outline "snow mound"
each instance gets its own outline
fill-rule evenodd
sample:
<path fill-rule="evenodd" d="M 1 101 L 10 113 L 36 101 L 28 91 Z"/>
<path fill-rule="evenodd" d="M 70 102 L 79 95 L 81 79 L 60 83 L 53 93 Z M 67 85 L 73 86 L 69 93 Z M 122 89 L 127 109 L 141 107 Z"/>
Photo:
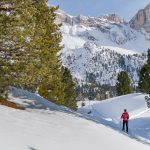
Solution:
<path fill-rule="evenodd" d="M 30 92 L 26 90 L 20 89 L 14 87 L 10 87 L 9 90 L 9 100 L 19 104 L 27 109 L 40 109 L 53 110 L 70 111 L 72 111 L 63 106 L 59 106 L 45 99 L 39 95 L 35 93 Z"/>
<path fill-rule="evenodd" d="M 123 96 L 116 97 L 105 101 L 100 102 L 98 101 L 92 101 L 84 103 L 87 105 L 85 107 L 81 107 L 78 109 L 78 113 L 79 112 L 85 115 L 85 114 L 94 119 L 100 122 L 117 130 L 121 130 L 121 113 L 122 115 L 124 109 L 128 109 L 126 110 L 128 111 L 130 116 L 129 125 L 129 134 L 133 137 L 137 138 L 140 140 L 150 143 L 150 130 L 149 126 L 150 118 L 150 109 L 147 108 L 147 104 L 144 98 L 145 95 L 143 94 L 138 93 L 134 94 L 131 94 Z M 88 113 L 91 112 L 90 114 Z"/>
<path fill-rule="evenodd" d="M 90 107 L 89 106 L 100 114 L 104 116 L 103 117 L 107 118 L 108 117 L 118 119 L 120 119 L 120 115 L 124 109 L 127 109 L 131 116 L 141 112 L 147 109 L 147 107 L 146 103 L 144 99 L 144 95 L 142 94 L 131 94 L 127 95 L 113 98 L 110 99 L 105 101 L 94 103 L 86 107 Z M 79 111 L 86 109 L 83 107 L 84 108 L 80 108 Z"/>
<path fill-rule="evenodd" d="M 27 107 L 31 105 L 30 103 L 33 102 L 32 108 L 24 110 L 18 110 L 3 106 L 0 106 L 1 121 L 0 130 L 0 143 L 1 149 L 6 150 L 50 150 L 48 149 L 57 150 L 70 150 L 70 148 L 73 150 L 82 150 L 80 149 L 90 150 L 92 149 L 97 150 L 101 149 L 106 150 L 120 150 L 120 148 L 123 150 L 129 149 L 144 150 L 149 150 L 149 146 L 136 141 L 136 140 L 130 138 L 98 123 L 96 123 L 87 118 L 81 117 L 77 114 L 73 114 L 66 112 L 60 111 L 61 107 L 49 102 L 37 95 L 23 90 L 19 90 L 15 88 L 11 87 L 10 90 L 10 97 L 12 101 L 18 102 Z M 37 104 L 41 104 L 43 106 L 38 109 L 32 109 L 37 107 Z M 43 108 L 50 108 L 48 109 L 42 109 Z"/>

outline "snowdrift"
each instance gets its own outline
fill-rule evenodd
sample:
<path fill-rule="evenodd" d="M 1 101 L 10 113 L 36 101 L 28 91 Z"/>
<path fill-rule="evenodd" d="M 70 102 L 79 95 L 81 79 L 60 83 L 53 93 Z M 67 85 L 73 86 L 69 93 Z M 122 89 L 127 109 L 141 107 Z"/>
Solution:
<path fill-rule="evenodd" d="M 80 117 L 78 113 L 72 112 L 68 112 L 68 109 L 64 107 L 63 108 L 52 103 L 33 93 L 28 92 L 23 90 L 19 90 L 15 88 L 11 88 L 9 97 L 11 101 L 14 101 L 26 106 L 26 110 L 18 110 L 4 106 L 0 106 L 0 118 L 1 122 L 0 129 L 0 145 L 1 149 L 6 150 L 68 150 L 75 150 L 79 149 L 91 150 L 91 149 L 96 150 L 102 149 L 103 150 L 124 150 L 129 149 L 134 150 L 149 150 L 149 146 L 141 143 L 109 128 L 101 124 L 95 122 L 84 116 Z"/>
<path fill-rule="evenodd" d="M 147 107 L 147 104 L 144 98 L 145 95 L 143 94 L 137 93 L 135 94 L 131 94 L 123 96 L 121 96 L 109 99 L 109 100 L 98 102 L 100 101 L 94 101 L 86 102 L 86 106 L 84 107 L 79 108 L 78 111 L 79 112 L 92 118 L 102 123 L 115 129 L 120 131 L 122 127 L 122 123 L 120 118 L 123 111 L 126 108 L 129 113 L 130 117 L 129 124 L 129 134 L 133 137 L 137 138 L 140 140 L 150 143 L 150 127 L 149 129 L 150 123 L 150 111 Z M 88 113 L 91 112 L 90 114 Z"/>

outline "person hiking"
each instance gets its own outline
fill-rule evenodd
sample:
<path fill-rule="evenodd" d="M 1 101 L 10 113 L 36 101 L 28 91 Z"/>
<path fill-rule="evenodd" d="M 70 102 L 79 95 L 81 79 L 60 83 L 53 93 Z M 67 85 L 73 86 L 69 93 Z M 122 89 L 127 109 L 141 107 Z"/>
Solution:
<path fill-rule="evenodd" d="M 125 129 L 125 125 L 126 127 L 126 131 L 128 134 L 128 125 L 129 115 L 126 109 L 124 109 L 124 111 L 121 116 L 122 121 L 123 119 L 123 124 L 122 128 L 123 132 Z"/>

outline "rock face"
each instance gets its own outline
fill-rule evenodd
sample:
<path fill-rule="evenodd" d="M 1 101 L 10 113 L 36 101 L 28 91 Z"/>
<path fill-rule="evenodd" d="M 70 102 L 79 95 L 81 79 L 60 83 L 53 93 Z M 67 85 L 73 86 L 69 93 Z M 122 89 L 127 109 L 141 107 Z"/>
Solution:
<path fill-rule="evenodd" d="M 57 12 L 56 23 L 60 24 L 61 23 L 65 23 L 72 24 L 72 16 L 71 16 L 67 14 L 63 11 L 59 9 Z"/>
<path fill-rule="evenodd" d="M 117 15 L 115 14 L 106 14 L 108 15 L 104 15 L 99 18 L 104 19 L 106 20 L 117 24 L 123 23 L 126 22 Z"/>
<path fill-rule="evenodd" d="M 82 25 L 86 27 L 100 27 L 104 25 L 104 24 L 106 25 L 107 23 L 118 24 L 125 23 L 125 21 L 115 14 L 109 14 L 98 17 L 92 17 L 80 15 L 78 16 L 71 16 L 64 12 L 60 10 L 58 10 L 57 13 L 56 23 L 66 23 L 70 25 Z"/>
<path fill-rule="evenodd" d="M 131 27 L 138 30 L 143 28 L 148 33 L 150 33 L 150 4 L 148 5 L 143 9 L 139 10 L 137 14 L 131 19 L 130 24 Z"/>

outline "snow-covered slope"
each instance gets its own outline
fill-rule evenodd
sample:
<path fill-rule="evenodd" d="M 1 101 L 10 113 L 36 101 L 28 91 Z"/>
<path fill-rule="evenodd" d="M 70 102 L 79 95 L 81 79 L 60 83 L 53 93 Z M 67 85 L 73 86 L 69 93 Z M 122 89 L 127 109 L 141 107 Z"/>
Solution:
<path fill-rule="evenodd" d="M 110 22 L 108 20 L 106 21 L 101 26 L 101 22 L 98 22 L 98 24 L 94 26 L 88 26 L 85 24 L 78 23 L 76 24 L 69 24 L 65 22 L 64 22 L 62 27 L 61 29 L 63 36 L 63 44 L 65 44 L 65 47 L 68 48 L 74 48 L 79 47 L 81 48 L 85 42 L 89 41 L 95 43 L 100 46 L 109 46 L 123 48 L 125 52 L 127 48 L 127 50 L 135 51 L 135 53 L 140 52 L 146 52 L 150 45 L 150 41 L 146 39 L 145 35 L 144 35 L 136 30 L 132 29 L 128 23 L 122 23 L 118 24 Z M 73 40 L 69 39 L 71 38 L 75 39 Z M 76 37 L 78 40 L 80 41 L 76 41 Z M 98 26 L 99 24 L 100 26 L 100 27 Z"/>
<path fill-rule="evenodd" d="M 91 111 L 90 117 L 97 120 L 98 121 L 103 122 L 103 124 L 110 126 L 115 129 L 117 130 L 121 130 L 121 121 L 120 117 L 124 109 L 128 109 L 126 110 L 128 111 L 130 116 L 129 125 L 129 134 L 139 139 L 147 142 L 150 143 L 150 127 L 149 129 L 150 121 L 150 109 L 147 108 L 147 104 L 144 98 L 145 95 L 141 94 L 129 94 L 131 95 L 127 95 L 113 98 L 106 101 L 98 102 L 100 101 L 88 101 L 86 102 L 86 106 L 84 107 L 79 108 L 79 112 L 87 115 L 89 111 Z"/>
<path fill-rule="evenodd" d="M 0 145 L 1 149 L 6 150 L 59 150 L 83 150 L 81 149 L 90 150 L 92 149 L 97 150 L 101 149 L 106 150 L 124 150 L 129 149 L 134 150 L 148 150 L 149 146 L 141 143 L 109 128 L 85 118 L 86 117 L 79 117 L 79 115 L 73 112 L 68 113 L 68 109 L 61 107 L 49 102 L 35 94 L 13 88 L 12 87 L 10 96 L 9 96 L 12 101 L 19 102 L 26 107 L 26 110 L 17 110 L 3 106 L 0 106 L 0 118 L 1 122 L 0 127 Z"/>
<path fill-rule="evenodd" d="M 74 49 L 66 49 L 62 50 L 61 55 L 63 62 L 63 64 L 69 68 L 72 72 L 73 76 L 79 80 L 79 81 L 90 82 L 89 75 L 93 73 L 95 82 L 103 84 L 108 84 L 115 85 L 117 77 L 117 75 L 120 71 L 124 70 L 128 71 L 129 74 L 132 80 L 132 83 L 135 84 L 138 82 L 138 74 L 141 67 L 142 67 L 146 60 L 146 55 L 139 54 L 135 54 L 135 52 L 128 50 L 124 51 L 124 49 L 116 47 L 108 46 L 98 46 L 97 44 L 90 42 L 88 42 L 83 45 L 83 48 L 79 48 L 77 47 Z M 121 52 L 122 54 L 119 53 Z"/>
<path fill-rule="evenodd" d="M 80 82 L 87 82 L 87 74 L 93 73 L 96 77 L 96 82 L 100 82 L 102 84 L 108 84 L 115 85 L 117 75 L 120 71 L 124 70 L 128 71 L 132 80 L 134 85 L 137 82 L 139 70 L 146 60 L 146 56 L 143 58 L 142 53 L 147 51 L 150 46 L 150 41 L 145 38 L 147 37 L 143 33 L 131 28 L 129 23 L 128 23 L 115 14 L 111 14 L 98 17 L 89 17 L 80 15 L 78 16 L 71 16 L 65 13 L 66 12 L 58 11 L 58 17 L 57 22 L 62 23 L 61 31 L 63 36 L 62 44 L 64 45 L 64 49 L 61 52 L 61 58 L 64 66 L 68 67 L 71 71 L 74 77 Z M 119 64 L 122 57 L 125 59 L 125 64 L 122 66 Z M 130 61 L 128 58 L 126 57 L 130 57 Z"/>

